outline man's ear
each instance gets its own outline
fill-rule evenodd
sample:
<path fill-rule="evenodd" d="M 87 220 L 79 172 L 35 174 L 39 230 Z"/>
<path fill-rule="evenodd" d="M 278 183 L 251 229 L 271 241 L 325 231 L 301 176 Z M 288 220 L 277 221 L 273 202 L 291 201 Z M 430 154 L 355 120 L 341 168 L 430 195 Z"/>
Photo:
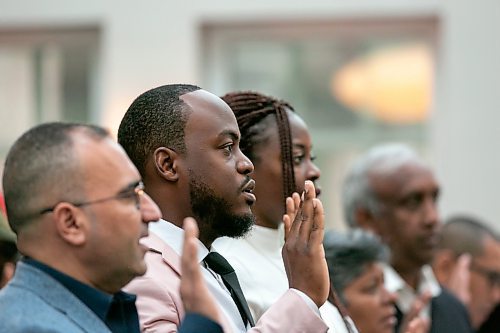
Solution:
<path fill-rule="evenodd" d="M 173 150 L 169 148 L 164 147 L 160 147 L 155 150 L 153 155 L 154 159 L 154 166 L 157 172 L 160 176 L 166 180 L 171 181 L 177 181 L 179 177 L 177 170 L 177 162 L 178 154 Z"/>
<path fill-rule="evenodd" d="M 75 206 L 69 203 L 61 202 L 53 209 L 53 216 L 56 229 L 61 238 L 67 242 L 75 246 L 83 245 L 87 241 L 88 225 L 88 220 L 83 212 Z"/>
<path fill-rule="evenodd" d="M 15 268 L 16 267 L 15 263 L 11 262 L 6 262 L 4 265 L 2 273 L 0 276 L 0 288 L 1 288 L 7 284 L 7 282 L 11 280 L 14 274 Z"/>
<path fill-rule="evenodd" d="M 456 258 L 452 251 L 447 249 L 442 249 L 437 252 L 434 257 L 432 265 L 433 270 L 436 277 L 439 283 L 447 286 L 455 267 L 456 263 Z"/>
<path fill-rule="evenodd" d="M 355 220 L 360 228 L 364 229 L 376 234 L 379 234 L 375 217 L 372 212 L 368 209 L 364 207 L 360 207 L 356 209 L 355 214 Z"/>

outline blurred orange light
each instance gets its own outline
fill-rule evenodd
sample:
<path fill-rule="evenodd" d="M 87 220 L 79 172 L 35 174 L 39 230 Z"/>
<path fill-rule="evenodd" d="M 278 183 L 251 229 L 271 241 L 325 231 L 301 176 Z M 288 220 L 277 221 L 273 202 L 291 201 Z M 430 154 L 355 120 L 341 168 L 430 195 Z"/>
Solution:
<path fill-rule="evenodd" d="M 376 118 L 389 123 L 404 124 L 422 122 L 427 118 L 432 99 L 432 84 L 434 67 L 431 51 L 428 46 L 421 44 L 412 44 L 401 47 L 381 49 L 366 56 L 349 62 L 334 74 L 331 85 L 333 93 L 338 100 L 355 111 L 368 113 Z"/>

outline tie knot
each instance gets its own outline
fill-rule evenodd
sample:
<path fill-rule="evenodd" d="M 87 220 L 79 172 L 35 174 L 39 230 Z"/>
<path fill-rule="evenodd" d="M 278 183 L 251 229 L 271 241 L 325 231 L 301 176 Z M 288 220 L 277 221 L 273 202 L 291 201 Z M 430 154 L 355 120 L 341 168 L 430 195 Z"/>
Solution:
<path fill-rule="evenodd" d="M 233 268 L 229 263 L 223 256 L 216 252 L 211 252 L 203 259 L 206 263 L 212 270 L 218 274 L 223 275 L 235 272 Z"/>

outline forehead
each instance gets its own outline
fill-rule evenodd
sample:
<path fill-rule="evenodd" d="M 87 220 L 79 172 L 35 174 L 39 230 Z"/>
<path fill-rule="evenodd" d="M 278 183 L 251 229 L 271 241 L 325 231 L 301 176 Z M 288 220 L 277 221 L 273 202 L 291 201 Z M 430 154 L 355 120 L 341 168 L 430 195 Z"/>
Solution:
<path fill-rule="evenodd" d="M 288 112 L 289 124 L 290 122 L 291 135 L 293 143 L 306 146 L 311 146 L 311 141 L 310 134 L 307 126 L 303 119 L 297 114 L 293 112 Z"/>
<path fill-rule="evenodd" d="M 220 98 L 204 90 L 198 90 L 182 95 L 180 98 L 188 105 L 191 110 L 185 129 L 185 138 L 187 146 L 192 141 L 200 142 L 201 141 L 210 142 L 224 136 L 235 136 L 239 138 L 240 134 L 236 119 L 230 107 Z"/>
<path fill-rule="evenodd" d="M 476 258 L 477 261 L 496 269 L 500 271 L 500 242 L 488 236 L 484 240 L 484 253 Z"/>
<path fill-rule="evenodd" d="M 287 109 L 287 113 L 289 124 L 292 141 L 292 144 L 294 144 L 307 147 L 311 146 L 311 139 L 309 131 L 307 126 L 303 119 L 296 113 L 291 111 Z M 270 125 L 266 126 L 264 130 L 263 137 L 269 138 L 269 144 L 275 145 L 275 146 L 279 145 L 279 134 L 277 128 L 277 120 L 275 114 L 271 114 L 262 120 L 262 122 L 269 122 Z"/>
<path fill-rule="evenodd" d="M 106 191 L 117 191 L 128 185 L 132 182 L 140 180 L 140 176 L 136 168 L 130 160 L 121 146 L 110 138 L 107 138 L 96 141 L 88 138 L 80 137 L 75 140 L 76 148 L 80 158 L 86 184 L 93 188 L 102 189 Z"/>
<path fill-rule="evenodd" d="M 439 186 L 431 170 L 424 165 L 413 162 L 409 162 L 396 168 L 395 170 L 386 172 L 379 172 L 375 171 L 370 173 L 370 179 L 375 192 L 382 197 L 392 198 L 401 197 L 410 193 L 420 192 L 421 193 L 434 192 L 438 190 Z"/>

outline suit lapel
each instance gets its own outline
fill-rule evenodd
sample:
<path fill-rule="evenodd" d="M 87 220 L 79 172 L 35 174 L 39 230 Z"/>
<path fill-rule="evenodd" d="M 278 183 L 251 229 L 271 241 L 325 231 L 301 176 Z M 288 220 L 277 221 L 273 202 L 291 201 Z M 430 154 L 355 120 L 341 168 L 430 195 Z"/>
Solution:
<path fill-rule="evenodd" d="M 163 261 L 169 266 L 181 277 L 181 263 L 180 256 L 167 244 L 157 236 L 153 233 L 150 233 L 148 237 L 144 239 L 143 244 L 149 247 L 149 251 L 155 252 L 161 254 Z"/>
<path fill-rule="evenodd" d="M 84 331 L 89 333 L 94 332 L 111 332 L 108 328 L 97 315 L 93 312 L 73 294 L 57 281 L 45 273 L 27 264 L 20 262 L 16 269 L 16 278 L 13 282 L 19 287 L 29 290 L 41 298 L 54 308 L 65 315 L 68 319 L 72 321 Z"/>

